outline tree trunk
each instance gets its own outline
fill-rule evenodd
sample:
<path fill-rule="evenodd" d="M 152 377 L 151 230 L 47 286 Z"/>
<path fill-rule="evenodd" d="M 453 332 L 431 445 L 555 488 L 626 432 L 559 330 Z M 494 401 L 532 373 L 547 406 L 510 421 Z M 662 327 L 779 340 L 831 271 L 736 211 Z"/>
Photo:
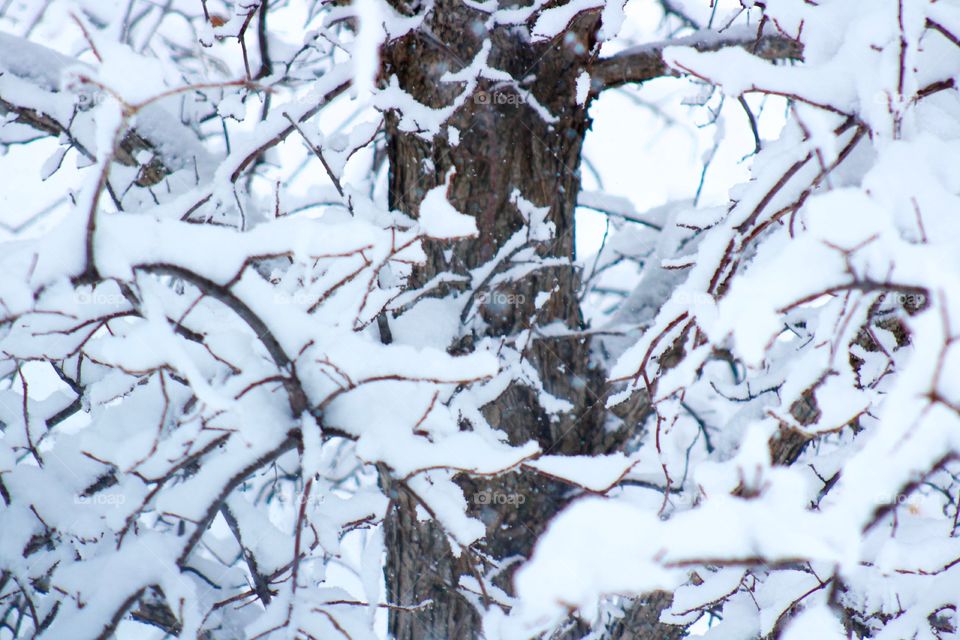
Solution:
<path fill-rule="evenodd" d="M 451 168 L 455 173 L 446 196 L 453 206 L 476 219 L 479 236 L 453 246 L 427 246 L 429 262 L 419 275 L 421 282 L 442 271 L 462 273 L 488 262 L 524 223 L 514 193 L 540 207 L 549 207 L 547 220 L 556 226 L 554 240 L 533 244 L 539 256 L 565 259 L 570 265 L 543 268 L 492 293 L 494 302 L 506 300 L 508 304 L 478 304 L 489 335 L 510 337 L 537 326 L 560 323 L 572 330 L 584 328 L 578 300 L 580 277 L 572 263 L 574 256 L 574 210 L 579 187 L 580 155 L 589 120 L 585 105 L 576 104 L 576 79 L 589 62 L 599 18 L 597 12 L 580 15 L 558 39 L 534 45 L 515 28 L 500 27 L 486 32 L 485 16 L 457 0 L 438 0 L 424 27 L 391 44 L 384 53 L 384 74 L 397 77 L 400 87 L 422 103 L 435 108 L 450 104 L 463 89 L 463 84 L 440 82 L 441 75 L 470 65 L 487 37 L 492 43 L 488 66 L 508 72 L 517 82 L 494 85 L 482 79 L 477 91 L 447 123 L 460 133 L 457 145 L 446 132 L 430 141 L 399 130 L 397 119 L 388 115 L 390 206 L 416 216 L 425 192 L 444 183 Z M 388 631 L 398 640 L 480 637 L 481 631 L 477 610 L 458 590 L 460 576 L 478 576 L 490 568 L 487 563 L 529 558 L 533 544 L 550 518 L 564 506 L 571 488 L 522 471 L 490 479 L 458 478 L 468 500 L 481 492 L 523 496 L 523 504 L 470 504 L 471 514 L 484 521 L 488 533 L 475 553 L 453 554 L 444 533 L 435 523 L 416 520 L 417 498 L 398 481 L 389 488 L 394 504 L 386 523 L 388 602 L 409 607 L 431 600 L 433 604 L 413 611 L 391 610 Z M 523 354 L 537 370 L 548 392 L 573 404 L 574 410 L 552 417 L 539 405 L 537 392 L 519 384 L 509 387 L 484 413 L 491 424 L 504 430 L 515 445 L 533 439 L 550 454 L 594 454 L 615 450 L 625 434 L 604 430 L 604 372 L 591 362 L 589 339 L 532 339 Z M 495 581 L 509 593 L 515 561 Z M 450 351 L 470 351 L 474 336 L 465 335 Z M 541 292 L 552 292 L 548 302 L 537 311 L 533 303 Z M 556 119 L 548 123 L 530 100 L 530 96 Z"/>

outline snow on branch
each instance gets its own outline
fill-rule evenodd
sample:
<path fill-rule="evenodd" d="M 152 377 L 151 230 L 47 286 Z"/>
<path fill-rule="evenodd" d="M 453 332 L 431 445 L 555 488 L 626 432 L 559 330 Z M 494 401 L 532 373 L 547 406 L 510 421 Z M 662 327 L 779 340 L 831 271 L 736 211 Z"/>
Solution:
<path fill-rule="evenodd" d="M 665 56 L 665 50 L 669 47 L 689 47 L 702 52 L 718 51 L 725 48 L 738 47 L 763 60 L 794 60 L 799 61 L 803 59 L 803 48 L 802 43 L 778 33 L 741 27 L 722 32 L 704 31 L 691 35 L 657 43 L 647 44 L 627 49 L 608 57 L 598 59 L 590 68 L 591 80 L 602 89 L 612 88 L 630 83 L 639 83 L 656 78 L 675 74 L 674 68 Z"/>

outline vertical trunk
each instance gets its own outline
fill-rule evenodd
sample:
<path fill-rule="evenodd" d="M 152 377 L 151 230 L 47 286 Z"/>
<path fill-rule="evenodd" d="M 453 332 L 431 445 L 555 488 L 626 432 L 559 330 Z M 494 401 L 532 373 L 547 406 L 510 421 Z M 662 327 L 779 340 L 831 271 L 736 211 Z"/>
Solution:
<path fill-rule="evenodd" d="M 579 186 L 580 153 L 589 122 L 585 107 L 576 103 L 576 79 L 587 63 L 598 21 L 596 12 L 578 17 L 558 40 L 532 45 L 518 28 L 498 27 L 489 33 L 484 26 L 487 16 L 456 0 L 438 0 L 424 27 L 391 44 L 384 56 L 384 71 L 417 100 L 434 108 L 450 104 L 464 86 L 439 81 L 444 72 L 460 70 L 473 60 L 487 37 L 492 43 L 488 64 L 511 75 L 517 82 L 494 85 L 482 80 L 478 92 L 446 123 L 460 133 L 457 145 L 445 134 L 429 142 L 414 134 L 399 131 L 396 119 L 388 119 L 391 207 L 416 215 L 425 191 L 444 183 L 450 169 L 455 171 L 447 198 L 460 211 L 476 217 L 478 238 L 460 242 L 447 254 L 441 246 L 428 247 L 429 263 L 420 275 L 424 280 L 441 271 L 464 272 L 489 261 L 524 222 L 512 196 L 515 192 L 538 207 L 550 207 L 547 219 L 556 226 L 555 239 L 534 244 L 540 257 L 574 259 L 574 209 Z M 529 557 L 533 543 L 549 519 L 561 509 L 570 488 L 521 472 L 487 480 L 460 478 L 467 499 L 482 491 L 524 495 L 523 504 L 471 504 L 471 512 L 487 525 L 487 534 L 478 553 L 452 554 L 444 533 L 433 523 L 416 520 L 417 499 L 398 483 L 389 488 L 395 505 L 386 523 L 388 601 L 409 606 L 431 600 L 433 605 L 414 611 L 391 610 L 389 634 L 401 640 L 432 638 L 470 638 L 480 636 L 480 621 L 473 606 L 458 592 L 459 576 L 477 576 L 490 568 L 482 563 Z M 540 374 L 547 392 L 571 402 L 575 409 L 559 417 L 550 417 L 538 403 L 537 393 L 521 385 L 511 386 L 485 412 L 489 422 L 503 429 L 514 444 L 536 439 L 544 450 L 554 454 L 599 453 L 616 447 L 615 437 L 604 430 L 603 373 L 590 364 L 589 342 L 582 338 L 532 340 L 524 355 Z M 509 304 L 479 305 L 490 335 L 511 336 L 529 328 L 558 322 L 575 331 L 583 325 L 578 304 L 579 273 L 570 265 L 537 270 L 522 280 L 497 290 Z M 496 580 L 507 592 L 516 562 Z M 553 292 L 546 305 L 537 310 L 533 302 L 541 292 Z M 471 335 L 450 350 L 470 350 Z M 550 123 L 541 116 L 543 108 L 554 117 Z"/>

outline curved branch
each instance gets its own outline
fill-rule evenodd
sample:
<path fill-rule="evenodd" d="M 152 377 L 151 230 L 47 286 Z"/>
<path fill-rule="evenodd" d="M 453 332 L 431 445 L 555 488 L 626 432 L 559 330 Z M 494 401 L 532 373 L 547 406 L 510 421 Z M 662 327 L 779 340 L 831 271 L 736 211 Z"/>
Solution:
<path fill-rule="evenodd" d="M 308 399 L 295 371 L 295 366 L 265 322 L 248 306 L 226 287 L 178 265 L 163 263 L 135 265 L 135 269 L 157 274 L 173 276 L 184 280 L 197 287 L 200 291 L 224 304 L 240 317 L 255 334 L 264 346 L 279 370 L 284 374 L 283 385 L 287 392 L 291 411 L 294 418 L 301 416 L 308 407 Z"/>

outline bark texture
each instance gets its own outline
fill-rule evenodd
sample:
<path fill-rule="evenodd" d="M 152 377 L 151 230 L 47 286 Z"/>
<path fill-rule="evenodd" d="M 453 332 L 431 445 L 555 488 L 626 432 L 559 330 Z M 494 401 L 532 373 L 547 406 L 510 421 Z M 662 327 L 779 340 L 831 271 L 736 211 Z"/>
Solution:
<path fill-rule="evenodd" d="M 580 14 L 560 37 L 545 43 L 531 43 L 518 29 L 500 27 L 489 33 L 484 25 L 487 16 L 456 0 L 439 0 L 422 28 L 391 44 L 384 53 L 384 76 L 396 76 L 402 89 L 427 106 L 448 106 L 464 86 L 439 80 L 446 71 L 458 71 L 472 62 L 487 37 L 493 42 L 488 65 L 509 73 L 516 82 L 495 84 L 482 80 L 478 90 L 447 123 L 459 132 L 459 142 L 445 134 L 428 141 L 414 133 L 400 131 L 397 119 L 388 114 L 390 206 L 416 216 L 424 193 L 441 184 L 454 172 L 446 197 L 458 210 L 476 218 L 480 237 L 450 245 L 428 247 L 429 263 L 418 276 L 422 282 L 443 271 L 463 273 L 490 261 L 525 221 L 516 205 L 518 195 L 539 207 L 549 207 L 547 218 L 557 228 L 554 240 L 530 244 L 541 258 L 559 258 L 562 264 L 539 270 L 472 302 L 485 321 L 487 335 L 509 337 L 538 326 L 561 323 L 571 330 L 584 328 L 578 300 L 580 275 L 574 267 L 574 209 L 580 185 L 579 170 L 582 145 L 589 123 L 586 106 L 576 104 L 576 78 L 589 63 L 599 19 L 598 13 Z M 420 501 L 405 483 L 385 479 L 394 503 L 386 524 L 388 601 L 407 607 L 432 602 L 415 610 L 391 610 L 389 634 L 401 640 L 481 637 L 480 619 L 468 597 L 482 602 L 486 594 L 466 595 L 458 588 L 461 576 L 481 576 L 497 565 L 508 567 L 496 578 L 497 585 L 510 593 L 513 570 L 529 556 L 536 537 L 573 494 L 571 487 L 520 471 L 491 479 L 459 478 L 473 514 L 487 526 L 486 539 L 468 551 L 453 554 L 445 534 L 434 522 L 419 522 L 415 511 Z M 545 452 L 568 455 L 615 451 L 640 416 L 628 416 L 627 429 L 611 432 L 604 428 L 604 373 L 591 362 L 589 339 L 534 339 L 524 346 L 524 357 L 538 370 L 547 392 L 571 402 L 574 410 L 553 418 L 539 405 L 537 391 L 513 384 L 484 411 L 490 423 L 503 429 L 515 445 L 535 439 Z M 523 504 L 481 504 L 471 498 L 484 492 L 523 496 Z M 453 352 L 469 352 L 476 337 L 469 333 L 449 348 Z M 672 637 L 673 626 L 656 635 L 635 635 L 614 631 L 612 637 Z M 533 306 L 538 293 L 551 292 L 550 300 L 538 310 Z M 587 628 L 575 623 L 564 635 L 578 639 Z M 646 624 L 655 626 L 662 602 L 654 611 L 646 609 Z M 533 101 L 556 118 L 547 123 Z"/>

